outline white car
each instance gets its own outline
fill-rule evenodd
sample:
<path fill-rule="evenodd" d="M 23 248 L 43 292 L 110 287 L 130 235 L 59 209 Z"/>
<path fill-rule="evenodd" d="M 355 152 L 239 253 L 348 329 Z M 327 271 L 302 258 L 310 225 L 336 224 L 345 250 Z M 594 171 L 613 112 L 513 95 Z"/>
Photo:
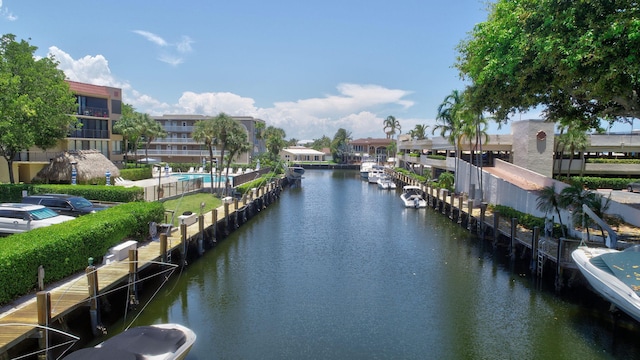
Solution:
<path fill-rule="evenodd" d="M 73 216 L 60 215 L 53 210 L 41 205 L 36 205 L 20 203 L 2 203 L 0 206 L 0 234 L 12 234 L 21 233 L 36 228 L 44 227 L 75 219 Z"/>

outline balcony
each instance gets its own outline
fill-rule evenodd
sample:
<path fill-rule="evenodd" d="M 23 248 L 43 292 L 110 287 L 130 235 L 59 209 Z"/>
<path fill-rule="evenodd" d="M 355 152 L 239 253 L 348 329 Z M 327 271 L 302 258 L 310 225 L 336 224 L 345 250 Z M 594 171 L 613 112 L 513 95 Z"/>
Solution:
<path fill-rule="evenodd" d="M 209 157 L 209 151 L 205 149 L 201 150 L 168 150 L 148 149 L 147 153 L 149 157 L 174 156 L 192 156 Z M 136 156 L 143 157 L 145 156 L 145 149 L 138 149 Z M 217 150 L 213 152 L 214 157 L 220 157 L 220 152 L 221 151 Z"/>
<path fill-rule="evenodd" d="M 198 144 L 196 141 L 190 138 L 161 138 L 153 141 L 152 144 Z"/>
<path fill-rule="evenodd" d="M 89 116 L 95 117 L 108 118 L 109 116 L 109 112 L 107 108 L 103 108 L 91 107 L 86 106 L 83 108 L 78 110 L 78 115 Z"/>
<path fill-rule="evenodd" d="M 179 132 L 181 133 L 186 132 L 191 133 L 193 130 L 193 126 L 184 126 L 178 125 L 180 126 L 165 126 L 163 127 L 165 131 L 170 132 Z"/>
<path fill-rule="evenodd" d="M 80 129 L 82 130 L 77 130 L 73 131 L 69 134 L 69 138 L 74 138 L 95 139 L 95 138 L 102 139 L 109 139 L 109 131 L 107 130 L 100 130 Z"/>

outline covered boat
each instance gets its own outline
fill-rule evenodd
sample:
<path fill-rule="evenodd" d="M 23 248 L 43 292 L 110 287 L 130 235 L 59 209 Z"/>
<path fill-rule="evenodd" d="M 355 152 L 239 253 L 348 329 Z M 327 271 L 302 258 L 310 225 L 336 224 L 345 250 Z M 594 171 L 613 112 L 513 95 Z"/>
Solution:
<path fill-rule="evenodd" d="M 124 360 L 132 359 L 143 360 L 165 360 L 184 359 L 190 350 L 196 339 L 196 334 L 187 327 L 177 324 L 159 324 L 155 325 L 135 327 L 118 334 L 94 347 L 82 349 L 70 354 L 63 359 L 74 360 L 86 359 L 99 360 L 111 360 L 115 359 Z"/>
<path fill-rule="evenodd" d="M 608 248 L 603 248 L 580 246 L 572 252 L 572 257 L 580 271 L 584 276 L 595 292 L 638 321 L 640 321 L 640 245 L 635 245 L 622 251 Z"/>
<path fill-rule="evenodd" d="M 422 189 L 418 186 L 411 185 L 407 185 L 403 187 L 403 191 L 400 197 L 406 207 L 419 208 L 423 208 L 427 207 L 427 201 L 424 199 Z"/>

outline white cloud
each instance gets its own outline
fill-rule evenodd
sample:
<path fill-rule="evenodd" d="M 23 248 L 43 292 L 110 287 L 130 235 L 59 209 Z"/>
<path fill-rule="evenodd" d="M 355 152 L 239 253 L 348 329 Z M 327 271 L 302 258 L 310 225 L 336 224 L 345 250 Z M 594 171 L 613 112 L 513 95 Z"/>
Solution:
<path fill-rule="evenodd" d="M 133 30 L 133 32 L 142 36 L 149 41 L 163 47 L 168 45 L 166 41 L 161 37 L 153 33 L 147 31 L 139 30 Z"/>
<path fill-rule="evenodd" d="M 221 112 L 236 116 L 252 116 L 265 120 L 267 124 L 285 129 L 288 138 L 313 139 L 326 135 L 332 138 L 339 127 L 351 132 L 354 138 L 367 137 L 384 137 L 383 120 L 391 113 L 396 114 L 414 104 L 404 98 L 412 92 L 396 89 L 390 89 L 377 85 L 367 85 L 344 83 L 337 86 L 337 94 L 332 94 L 322 97 L 274 103 L 272 107 L 262 108 L 256 107 L 254 99 L 229 92 L 211 92 L 197 93 L 187 90 L 176 100 L 168 99 L 160 100 L 149 94 L 143 94 L 133 88 L 128 81 L 121 80 L 112 74 L 107 60 L 103 55 L 85 56 L 76 60 L 58 47 L 50 47 L 48 52 L 60 62 L 59 66 L 70 80 L 94 84 L 121 88 L 123 92 L 123 101 L 131 105 L 138 111 L 154 115 L 171 114 L 190 114 L 215 115 Z M 402 132 L 406 133 L 418 123 L 424 124 L 429 122 L 423 119 L 406 119 L 396 116 L 402 126 Z"/>
<path fill-rule="evenodd" d="M 142 30 L 133 30 L 132 32 L 142 36 L 149 41 L 161 47 L 162 48 L 161 53 L 157 58 L 159 60 L 173 66 L 176 66 L 184 62 L 183 54 L 184 55 L 192 51 L 191 45 L 194 41 L 189 36 L 182 36 L 181 40 L 178 43 L 174 44 L 169 43 L 160 36 L 151 32 Z"/>
<path fill-rule="evenodd" d="M 10 21 L 14 21 L 18 19 L 18 17 L 12 13 L 10 11 L 7 7 L 3 7 L 3 5 L 2 0 L 0 0 L 0 16 Z"/>

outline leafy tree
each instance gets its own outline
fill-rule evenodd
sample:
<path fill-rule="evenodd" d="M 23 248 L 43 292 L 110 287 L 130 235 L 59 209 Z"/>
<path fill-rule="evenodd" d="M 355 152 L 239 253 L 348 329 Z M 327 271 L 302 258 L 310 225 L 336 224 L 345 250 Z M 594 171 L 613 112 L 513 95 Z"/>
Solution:
<path fill-rule="evenodd" d="M 293 147 L 298 145 L 299 141 L 299 140 L 295 138 L 292 138 L 287 141 L 286 142 L 286 146 L 289 147 Z"/>
<path fill-rule="evenodd" d="M 20 152 L 36 146 L 44 150 L 51 148 L 67 136 L 71 128 L 77 124 L 77 119 L 71 115 L 77 111 L 76 100 L 67 83 L 63 72 L 57 68 L 57 61 L 52 57 L 47 57 L 36 60 L 34 54 L 37 48 L 24 41 L 17 42 L 13 34 L 5 34 L 0 39 L 0 154 L 7 160 L 10 183 L 14 183 L 13 162 Z"/>
<path fill-rule="evenodd" d="M 546 186 L 541 190 L 537 199 L 536 205 L 538 210 L 545 212 L 545 217 L 548 212 L 555 211 L 558 217 L 559 222 L 563 233 L 563 237 L 566 237 L 565 229 L 562 222 L 562 218 L 560 214 L 560 194 L 557 193 L 555 189 L 555 184 L 550 186 Z"/>
<path fill-rule="evenodd" d="M 389 157 L 395 157 L 395 156 L 397 152 L 397 143 L 394 141 L 393 141 L 386 147 L 387 153 L 387 161 Z"/>
<path fill-rule="evenodd" d="M 285 140 L 286 134 L 284 130 L 280 128 L 270 126 L 265 129 L 264 135 L 266 146 L 270 157 L 274 161 L 278 159 L 280 151 L 287 145 Z"/>
<path fill-rule="evenodd" d="M 470 90 L 471 100 L 483 110 L 492 113 L 500 123 L 517 111 L 525 111 L 537 106 L 545 107 L 545 117 L 552 121 L 578 120 L 587 128 L 599 128 L 600 119 L 617 119 L 625 117 L 640 117 L 640 25 L 640 7 L 634 2 L 620 0 L 571 2 L 550 0 L 525 0 L 521 1 L 499 0 L 491 5 L 488 20 L 475 26 L 469 37 L 458 45 L 459 54 L 456 65 L 464 79 L 471 80 Z"/>
<path fill-rule="evenodd" d="M 383 129 L 387 135 L 387 139 L 392 139 L 396 133 L 396 129 L 397 130 L 399 134 L 401 130 L 401 126 L 399 122 L 395 117 L 390 115 L 383 122 Z"/>
<path fill-rule="evenodd" d="M 220 114 L 213 118 L 212 129 L 214 136 L 214 144 L 217 145 L 221 144 L 221 151 L 220 153 L 221 163 L 224 159 L 225 151 L 227 147 L 227 143 L 229 134 L 234 131 L 234 127 L 240 126 L 238 122 L 228 115 L 224 113 L 220 113 Z M 220 166 L 218 170 L 220 180 L 222 173 L 222 167 Z M 220 185 L 218 181 L 218 186 Z M 227 175 L 228 177 L 228 170 Z"/>
<path fill-rule="evenodd" d="M 331 151 L 334 161 L 338 161 L 341 163 L 346 163 L 346 158 L 349 152 L 349 143 L 352 139 L 352 133 L 343 128 L 339 128 L 335 134 L 331 144 Z"/>
<path fill-rule="evenodd" d="M 331 144 L 331 140 L 328 136 L 324 135 L 319 139 L 314 139 L 313 143 L 311 144 L 311 148 L 312 148 L 319 151 L 323 149 L 324 148 L 330 148 Z"/>

